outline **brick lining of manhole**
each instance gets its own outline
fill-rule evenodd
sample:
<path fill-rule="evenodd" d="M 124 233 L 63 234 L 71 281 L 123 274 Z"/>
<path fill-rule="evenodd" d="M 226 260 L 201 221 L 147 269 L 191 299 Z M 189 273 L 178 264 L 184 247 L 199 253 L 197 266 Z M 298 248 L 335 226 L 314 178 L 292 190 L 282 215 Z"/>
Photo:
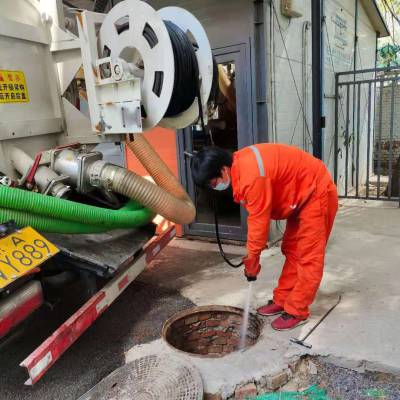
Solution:
<path fill-rule="evenodd" d="M 178 350 L 198 356 L 205 357 L 221 357 L 225 355 L 239 350 L 240 337 L 240 333 L 243 317 L 243 310 L 238 308 L 223 306 L 202 306 L 186 310 L 176 314 L 166 321 L 163 327 L 162 334 L 163 339 L 171 346 Z M 250 347 L 256 343 L 261 333 L 262 323 L 255 315 L 250 314 L 249 319 L 249 326 L 246 339 L 245 348 Z"/>

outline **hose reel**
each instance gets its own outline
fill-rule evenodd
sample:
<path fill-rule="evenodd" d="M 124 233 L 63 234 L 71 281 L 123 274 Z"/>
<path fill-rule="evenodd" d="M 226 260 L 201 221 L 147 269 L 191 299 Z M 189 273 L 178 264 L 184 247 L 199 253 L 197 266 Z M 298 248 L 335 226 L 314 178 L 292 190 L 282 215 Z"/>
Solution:
<path fill-rule="evenodd" d="M 111 9 L 107 15 L 98 14 L 85 11 L 80 18 L 80 34 L 85 71 L 94 70 L 94 74 L 86 74 L 89 102 L 93 129 L 102 134 L 111 134 L 140 133 L 159 125 L 167 128 L 180 129 L 188 126 L 198 120 L 200 108 L 206 110 L 213 79 L 213 61 L 211 49 L 207 36 L 200 22 L 189 12 L 178 7 L 167 7 L 156 11 L 148 4 L 138 0 L 124 0 Z M 96 27 L 101 24 L 97 35 Z M 201 108 L 197 98 L 201 98 Z"/>

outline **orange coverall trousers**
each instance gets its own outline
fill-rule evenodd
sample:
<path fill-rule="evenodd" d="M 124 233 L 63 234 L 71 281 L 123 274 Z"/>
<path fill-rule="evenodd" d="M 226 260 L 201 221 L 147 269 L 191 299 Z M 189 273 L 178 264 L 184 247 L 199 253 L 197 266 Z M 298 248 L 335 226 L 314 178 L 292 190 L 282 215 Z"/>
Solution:
<path fill-rule="evenodd" d="M 331 232 L 338 206 L 337 190 L 334 184 L 330 183 L 327 187 L 319 187 L 299 212 L 288 219 L 282 243 L 282 251 L 286 259 L 278 284 L 274 292 L 274 302 L 284 308 L 285 312 L 302 319 L 309 318 L 309 305 L 313 302 L 322 279 L 326 246 Z"/>

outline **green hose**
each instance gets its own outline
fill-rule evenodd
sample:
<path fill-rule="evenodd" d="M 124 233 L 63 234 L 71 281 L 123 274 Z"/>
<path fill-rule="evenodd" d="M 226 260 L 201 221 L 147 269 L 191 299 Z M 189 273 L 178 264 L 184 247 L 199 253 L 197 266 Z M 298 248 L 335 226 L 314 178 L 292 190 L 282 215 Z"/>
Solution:
<path fill-rule="evenodd" d="M 135 202 L 130 201 L 122 208 L 118 210 L 111 210 L 78 203 L 23 190 L 8 187 L 0 185 L 0 223 L 10 220 L 14 220 L 19 227 L 30 226 L 42 232 L 63 233 L 96 233 L 103 232 L 115 229 L 139 227 L 149 223 L 154 216 L 154 213 Z"/>

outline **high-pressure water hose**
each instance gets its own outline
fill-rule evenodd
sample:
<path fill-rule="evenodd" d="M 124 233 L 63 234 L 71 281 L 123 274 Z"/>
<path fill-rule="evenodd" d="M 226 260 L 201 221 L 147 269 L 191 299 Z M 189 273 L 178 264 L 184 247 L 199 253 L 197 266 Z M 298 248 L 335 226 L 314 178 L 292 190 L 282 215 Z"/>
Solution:
<path fill-rule="evenodd" d="M 214 193 L 213 197 L 213 201 L 214 215 L 215 226 L 216 238 L 219 250 L 222 257 L 227 264 L 233 268 L 238 268 L 244 265 L 242 260 L 239 264 L 235 264 L 227 258 L 227 257 L 223 249 L 222 244 L 220 237 L 219 228 L 218 214 L 217 199 L 216 195 Z"/>

